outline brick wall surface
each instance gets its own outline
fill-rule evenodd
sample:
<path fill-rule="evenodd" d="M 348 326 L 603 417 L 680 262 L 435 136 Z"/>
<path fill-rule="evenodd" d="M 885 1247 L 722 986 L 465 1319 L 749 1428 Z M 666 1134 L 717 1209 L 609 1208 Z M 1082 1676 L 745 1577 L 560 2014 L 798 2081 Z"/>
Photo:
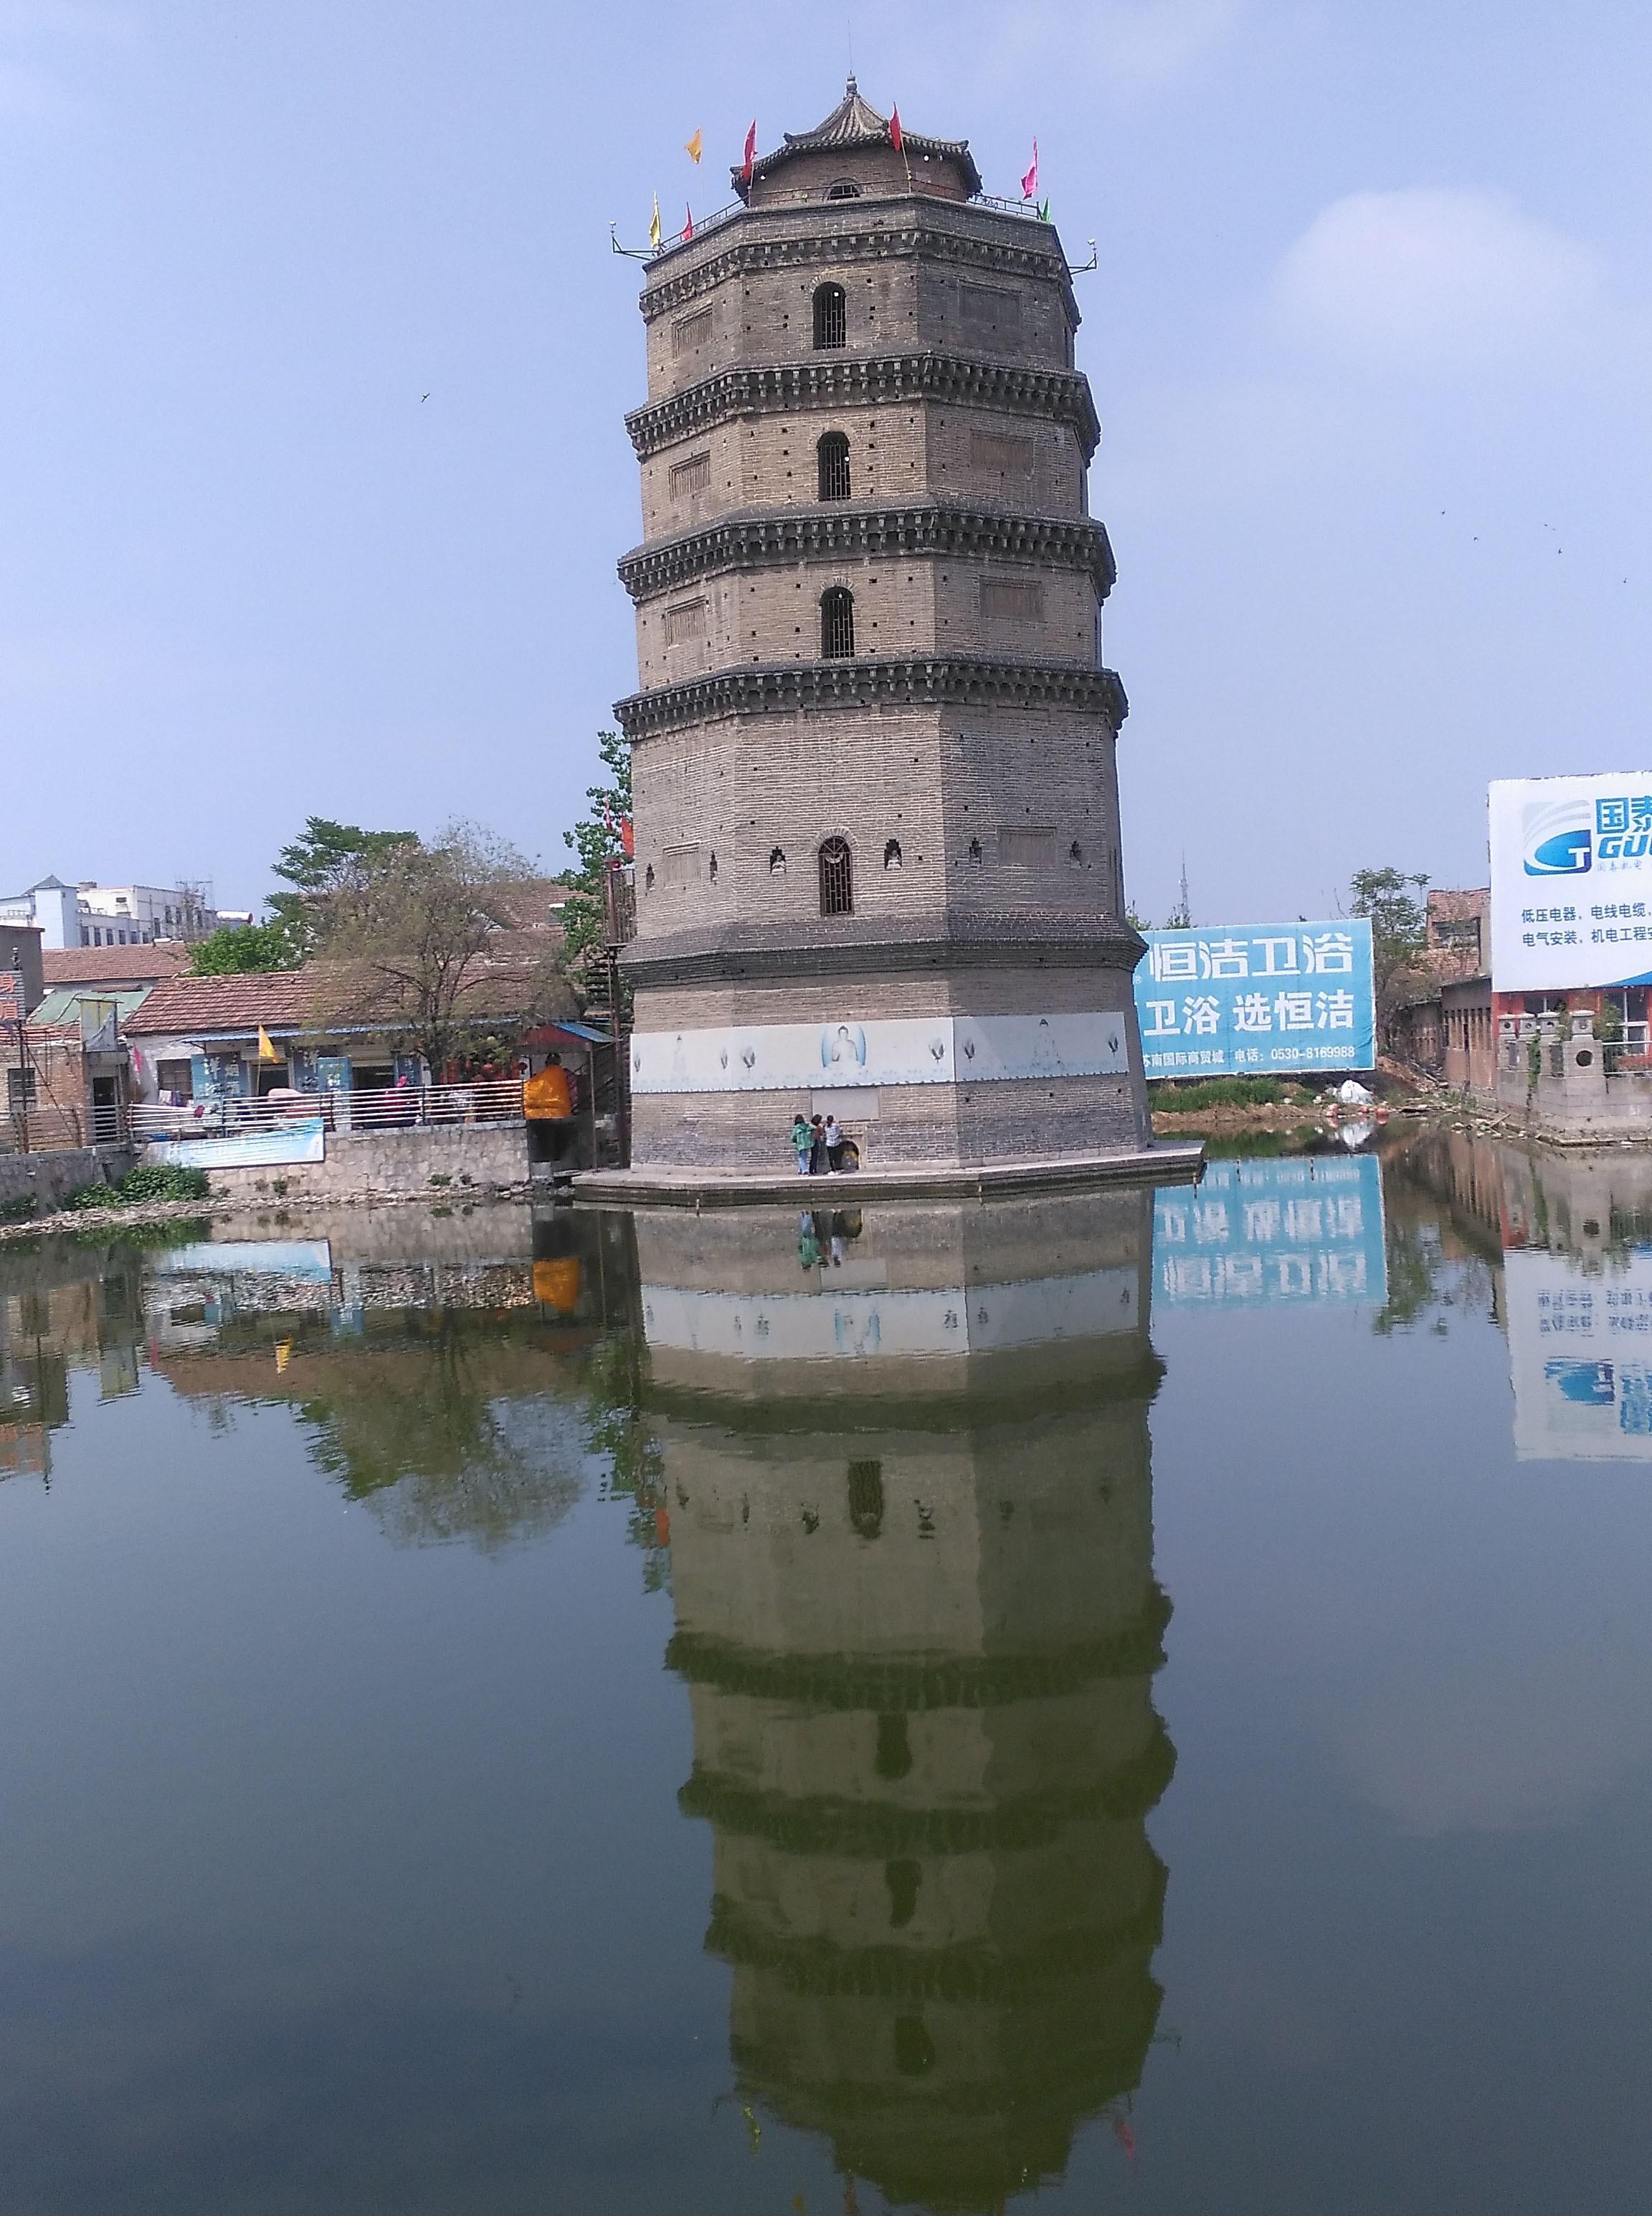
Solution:
<path fill-rule="evenodd" d="M 1022 907 L 1084 915 L 1120 912 L 1115 745 L 1106 723 L 1053 711 L 1002 708 L 976 711 L 837 709 L 794 719 L 739 718 L 660 736 L 638 749 L 636 838 L 639 939 L 646 939 L 719 920 L 819 918 L 818 846 L 830 834 L 847 838 L 852 851 L 856 913 L 896 917 L 950 908 L 973 912 Z M 1047 864 L 1030 867 L 1002 859 L 1000 833 L 1031 826 L 1052 832 Z M 691 871 L 666 864 L 666 850 L 693 849 Z M 890 840 L 901 848 L 899 871 L 883 865 Z"/>
<path fill-rule="evenodd" d="M 917 345 L 1045 366 L 1070 366 L 1072 336 L 1066 273 L 1048 239 L 1023 221 L 978 210 L 877 211 L 851 208 L 758 213 L 718 228 L 672 255 L 645 292 L 648 396 L 656 400 L 733 363 L 788 361 L 814 353 L 814 296 L 820 285 L 838 283 L 845 293 L 846 350 L 864 352 Z M 937 240 L 947 249 L 929 258 Z"/>
<path fill-rule="evenodd" d="M 433 1201 L 458 1201 L 496 1189 L 526 1185 L 530 1176 L 525 1125 L 438 1127 L 359 1134 L 328 1133 L 323 1162 L 257 1167 L 213 1167 L 208 1173 L 213 1197 L 258 1198 L 283 1197 L 353 1199 L 383 1195 L 427 1194 Z"/>
<path fill-rule="evenodd" d="M 71 1194 L 88 1185 L 116 1181 L 132 1166 L 134 1158 L 132 1149 L 122 1147 L 85 1147 L 0 1156 L 0 1206 L 33 1198 L 35 1214 L 43 1216 L 61 1207 Z"/>
<path fill-rule="evenodd" d="M 851 1098 L 836 1110 L 845 1130 L 857 1140 L 866 1166 L 924 1162 L 973 1165 L 1011 1160 L 1070 1157 L 1133 1147 L 1140 1128 L 1137 1084 L 1128 1076 L 1091 1076 L 1058 1080 L 1013 1080 L 967 1088 L 939 1086 L 880 1087 L 876 1119 L 857 1119 Z M 633 1099 L 634 1159 L 652 1165 L 771 1169 L 791 1165 L 789 1133 L 795 1112 L 811 1113 L 811 1094 L 777 1093 L 682 1096 L 638 1094 Z"/>
<path fill-rule="evenodd" d="M 871 558 L 789 562 L 697 576 L 643 602 L 636 611 L 640 690 L 672 684 L 734 664 L 819 661 L 822 646 L 822 595 L 830 589 L 852 593 L 856 656 L 950 653 L 1090 667 L 1096 662 L 1097 595 L 1088 572 L 993 558 L 915 556 L 893 561 Z"/>
<path fill-rule="evenodd" d="M 1085 513 L 1084 467 L 1077 434 L 1071 425 L 998 411 L 926 401 L 856 407 L 838 403 L 717 422 L 673 441 L 641 463 L 644 539 L 669 539 L 705 525 L 734 509 L 819 506 L 818 443 L 825 434 L 838 431 L 849 439 L 851 499 L 886 502 L 933 497 L 998 510 L 1078 516 Z"/>

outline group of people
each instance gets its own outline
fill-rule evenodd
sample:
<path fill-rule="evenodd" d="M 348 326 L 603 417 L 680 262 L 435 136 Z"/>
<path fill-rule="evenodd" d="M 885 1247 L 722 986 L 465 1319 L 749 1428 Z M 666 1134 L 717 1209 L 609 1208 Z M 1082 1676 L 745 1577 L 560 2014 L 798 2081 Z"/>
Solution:
<path fill-rule="evenodd" d="M 844 1134 L 835 1116 L 805 1117 L 800 1111 L 795 1119 L 790 1136 L 800 1175 L 838 1173 L 843 1166 Z"/>

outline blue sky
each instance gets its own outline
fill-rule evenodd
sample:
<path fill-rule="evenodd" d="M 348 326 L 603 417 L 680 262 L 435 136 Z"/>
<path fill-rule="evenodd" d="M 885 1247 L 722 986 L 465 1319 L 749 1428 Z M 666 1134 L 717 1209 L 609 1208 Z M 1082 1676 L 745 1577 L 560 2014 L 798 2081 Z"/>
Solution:
<path fill-rule="evenodd" d="M 470 814 L 553 864 L 594 766 L 593 735 L 635 680 L 633 627 L 612 563 L 639 535 L 635 467 L 620 417 L 643 391 L 636 266 L 610 255 L 608 224 L 640 241 L 656 187 L 668 220 L 716 208 L 752 114 L 765 148 L 835 104 L 851 37 L 862 90 L 916 130 L 969 137 L 992 189 L 1012 191 L 1036 132 L 1053 214 L 1074 262 L 1098 242 L 1078 344 L 1106 430 L 1091 484 L 1121 563 L 1106 637 L 1133 705 L 1121 744 L 1127 875 L 1137 907 L 1163 917 L 1185 851 L 1196 918 L 1238 921 L 1327 910 L 1354 867 L 1391 862 L 1446 883 L 1483 883 L 1488 778 L 1652 764 L 1644 728 L 1652 661 L 1646 120 L 1652 15 L 1626 4 L 1275 4 L 1275 0 L 953 0 L 817 10 L 482 0 L 0 1 L 0 891 L 48 871 L 110 880 L 210 875 L 225 905 L 261 898 L 272 855 L 309 812 L 420 830 Z M 697 173 L 681 147 L 698 125 L 708 152 Z"/>

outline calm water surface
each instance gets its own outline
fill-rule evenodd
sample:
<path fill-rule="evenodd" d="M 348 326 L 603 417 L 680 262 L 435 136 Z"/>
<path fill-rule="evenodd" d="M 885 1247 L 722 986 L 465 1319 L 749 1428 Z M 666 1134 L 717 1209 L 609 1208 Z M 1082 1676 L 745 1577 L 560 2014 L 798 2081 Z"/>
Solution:
<path fill-rule="evenodd" d="M 0 1258 L 0 2114 L 8 2216 L 425 2216 L 425 2213 L 986 2211 L 1029 2206 L 1157 2212 L 1618 2212 L 1646 2205 L 1652 1702 L 1652 1160 L 1547 1160 L 1459 1138 L 1409 1135 L 1384 1151 L 1218 1163 L 1200 1190 L 1004 1207 L 672 1218 L 481 1211 L 247 1222 L 166 1250 L 58 1244 Z"/>

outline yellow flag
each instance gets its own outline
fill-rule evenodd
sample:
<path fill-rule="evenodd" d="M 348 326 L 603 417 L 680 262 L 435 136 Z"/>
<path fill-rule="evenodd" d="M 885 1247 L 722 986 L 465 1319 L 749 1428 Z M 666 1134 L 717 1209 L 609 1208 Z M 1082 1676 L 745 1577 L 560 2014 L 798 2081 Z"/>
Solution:
<path fill-rule="evenodd" d="M 703 132 L 701 128 L 697 127 L 696 131 L 686 143 L 685 151 L 693 163 L 697 165 L 701 163 L 703 150 Z"/>
<path fill-rule="evenodd" d="M 261 1062 L 275 1062 L 280 1058 L 265 1028 L 261 1024 L 258 1030 L 258 1058 Z"/>
<path fill-rule="evenodd" d="M 654 199 L 653 212 L 648 232 L 650 245 L 657 249 L 661 243 L 662 230 L 656 192 Z"/>

